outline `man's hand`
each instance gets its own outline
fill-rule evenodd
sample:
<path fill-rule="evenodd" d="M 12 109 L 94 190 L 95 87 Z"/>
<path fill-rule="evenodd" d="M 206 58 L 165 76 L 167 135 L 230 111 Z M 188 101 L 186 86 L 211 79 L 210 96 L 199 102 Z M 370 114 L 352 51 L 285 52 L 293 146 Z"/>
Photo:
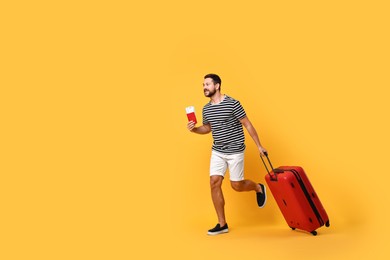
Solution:
<path fill-rule="evenodd" d="M 195 122 L 191 121 L 189 121 L 187 125 L 187 129 L 192 132 L 194 130 L 195 126 Z"/>
<path fill-rule="evenodd" d="M 265 153 L 267 153 L 267 151 L 264 147 L 260 146 L 259 148 L 260 154 L 261 156 L 265 156 Z"/>

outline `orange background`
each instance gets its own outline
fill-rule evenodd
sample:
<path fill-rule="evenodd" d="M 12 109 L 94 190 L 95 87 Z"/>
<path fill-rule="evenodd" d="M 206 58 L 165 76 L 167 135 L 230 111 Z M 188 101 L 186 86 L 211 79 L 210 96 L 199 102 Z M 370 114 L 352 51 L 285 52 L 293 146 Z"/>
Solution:
<path fill-rule="evenodd" d="M 169 0 L 137 3 L 122 1 L 77 1 L 56 2 L 46 1 L 1 3 L 0 14 L 2 45 L 0 52 L 1 118 L 2 126 L 0 167 L 1 259 L 212 259 L 279 258 L 300 259 L 314 256 L 321 259 L 369 258 L 386 259 L 390 256 L 385 240 L 389 231 L 387 220 L 388 181 L 389 113 L 389 72 L 388 4 L 384 1 L 310 1 L 242 2 L 208 1 L 186 2 Z M 318 237 L 289 230 L 271 196 L 265 209 L 257 209 L 254 193 L 235 193 L 225 181 L 226 211 L 231 233 L 209 238 L 205 231 L 217 223 L 208 186 L 208 170 L 211 136 L 199 136 L 187 132 L 185 106 L 194 105 L 200 121 L 202 107 L 207 101 L 202 92 L 203 75 L 217 72 L 222 78 L 222 91 L 241 101 L 270 155 L 274 165 L 303 165 L 330 216 L 331 228 L 320 228 Z M 247 136 L 246 178 L 264 182 L 265 171 L 252 140 Z"/>

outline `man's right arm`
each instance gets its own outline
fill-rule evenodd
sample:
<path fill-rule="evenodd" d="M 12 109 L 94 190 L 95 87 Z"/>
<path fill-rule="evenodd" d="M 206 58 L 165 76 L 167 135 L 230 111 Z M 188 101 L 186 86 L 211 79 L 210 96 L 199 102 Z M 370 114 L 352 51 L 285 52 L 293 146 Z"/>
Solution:
<path fill-rule="evenodd" d="M 188 130 L 194 133 L 201 134 L 207 134 L 211 132 L 211 128 L 210 124 L 205 124 L 199 127 L 195 127 L 195 123 L 193 121 L 189 121 L 191 122 L 188 122 L 187 127 Z"/>

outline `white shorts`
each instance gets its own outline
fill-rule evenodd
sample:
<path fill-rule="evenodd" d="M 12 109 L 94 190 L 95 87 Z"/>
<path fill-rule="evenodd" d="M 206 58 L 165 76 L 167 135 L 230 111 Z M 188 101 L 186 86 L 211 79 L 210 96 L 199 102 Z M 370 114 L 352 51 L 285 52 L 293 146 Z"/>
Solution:
<path fill-rule="evenodd" d="M 217 152 L 212 150 L 210 162 L 210 176 L 217 175 L 224 177 L 226 172 L 227 168 L 229 168 L 230 180 L 233 181 L 239 181 L 244 180 L 244 152 L 236 154 L 225 154 Z"/>

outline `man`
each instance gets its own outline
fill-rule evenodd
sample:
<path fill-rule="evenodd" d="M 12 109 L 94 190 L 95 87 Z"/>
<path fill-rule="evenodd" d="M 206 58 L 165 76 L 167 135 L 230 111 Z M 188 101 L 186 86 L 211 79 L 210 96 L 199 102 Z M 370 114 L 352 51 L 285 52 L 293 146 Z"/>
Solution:
<path fill-rule="evenodd" d="M 261 209 L 265 204 L 266 200 L 266 190 L 265 186 L 244 178 L 244 161 L 245 139 L 242 125 L 244 126 L 254 141 L 262 157 L 267 151 L 261 144 L 257 133 L 247 116 L 240 102 L 227 95 L 221 94 L 221 80 L 219 76 L 215 74 L 208 74 L 204 77 L 203 90 L 205 96 L 211 99 L 203 108 L 203 126 L 196 127 L 193 121 L 188 122 L 187 127 L 189 131 L 199 134 L 207 134 L 211 132 L 214 140 L 213 142 L 210 163 L 210 184 L 212 199 L 218 218 L 218 224 L 213 228 L 207 231 L 209 235 L 215 235 L 228 232 L 228 226 L 226 221 L 224 207 L 225 203 L 223 193 L 221 187 L 227 168 L 229 169 L 231 187 L 236 191 L 255 191 L 258 205 Z"/>

